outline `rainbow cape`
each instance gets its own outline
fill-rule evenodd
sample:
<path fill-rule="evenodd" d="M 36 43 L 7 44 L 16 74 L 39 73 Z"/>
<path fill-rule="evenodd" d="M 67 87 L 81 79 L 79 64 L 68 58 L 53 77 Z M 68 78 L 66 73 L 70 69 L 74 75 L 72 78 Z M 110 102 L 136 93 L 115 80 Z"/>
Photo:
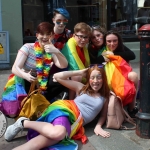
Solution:
<path fill-rule="evenodd" d="M 86 47 L 83 48 L 84 54 L 86 60 L 86 64 L 84 65 L 79 57 L 77 52 L 76 49 L 77 44 L 74 38 L 72 38 L 74 37 L 70 38 L 61 51 L 64 56 L 65 56 L 68 61 L 68 69 L 71 70 L 80 70 L 86 68 L 90 65 L 90 60 L 88 51 Z"/>
<path fill-rule="evenodd" d="M 24 79 L 20 78 L 21 77 L 16 76 L 13 74 L 11 74 L 8 79 L 8 81 L 5 86 L 4 89 L 4 90 L 2 94 L 2 102 L 0 104 L 0 110 L 6 115 L 10 115 L 14 114 L 18 115 L 20 111 L 21 107 L 21 105 L 20 105 L 22 100 L 27 96 L 27 94 L 24 88 Z"/>
<path fill-rule="evenodd" d="M 42 150 L 67 150 L 65 149 L 73 150 L 77 150 L 78 148 L 77 142 L 76 144 L 73 139 L 79 140 L 79 139 L 84 143 L 86 142 L 87 138 L 84 134 L 84 129 L 82 125 L 83 123 L 83 119 L 76 105 L 73 100 L 60 100 L 56 101 L 49 106 L 42 115 L 37 121 L 47 122 L 51 122 L 56 118 L 62 116 L 67 116 L 71 124 L 71 133 L 69 137 L 67 135 L 66 138 L 57 144 L 54 145 L 46 148 Z M 30 129 L 27 136 L 28 140 L 29 140 L 38 135 L 40 134 L 35 131 Z"/>
<path fill-rule="evenodd" d="M 135 88 L 134 83 L 129 80 L 128 79 L 128 73 L 132 71 L 132 68 L 130 66 L 122 57 L 114 55 L 110 55 L 106 56 L 110 59 L 110 62 L 106 63 L 105 68 L 105 70 L 109 87 L 110 87 L 110 91 L 111 89 L 116 95 L 120 97 L 124 106 L 132 102 L 134 98 L 136 92 Z"/>
<path fill-rule="evenodd" d="M 128 79 L 128 73 L 132 71 L 132 69 L 128 63 L 120 56 L 116 55 L 107 55 L 107 56 L 110 60 L 110 62 L 107 62 L 105 66 L 105 70 L 109 87 L 116 95 L 120 97 L 124 106 L 132 102 L 136 93 L 136 92 L 135 88 L 134 83 L 129 80 Z M 101 54 L 105 51 L 109 51 L 108 46 L 104 47 L 98 51 L 98 56 L 103 55 Z"/>

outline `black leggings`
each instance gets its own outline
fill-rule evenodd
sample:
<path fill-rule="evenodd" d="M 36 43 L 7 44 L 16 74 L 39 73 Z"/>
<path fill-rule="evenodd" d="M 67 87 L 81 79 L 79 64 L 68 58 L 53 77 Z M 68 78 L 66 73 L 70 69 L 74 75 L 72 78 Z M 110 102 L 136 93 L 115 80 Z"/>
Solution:
<path fill-rule="evenodd" d="M 62 85 L 61 84 L 57 82 L 53 82 L 53 75 L 50 75 L 49 78 L 47 86 L 48 87 L 47 90 L 47 94 L 46 92 L 45 96 L 47 99 L 47 100 L 51 102 L 52 99 L 57 96 L 62 92 L 67 90 L 67 88 Z"/>
<path fill-rule="evenodd" d="M 61 84 L 57 82 L 53 82 L 53 75 L 50 75 L 48 81 L 47 86 L 47 90 L 45 94 L 46 99 L 51 102 L 51 100 L 57 96 L 62 92 L 65 91 L 67 91 L 67 88 L 62 85 Z M 30 87 L 31 83 L 26 80 L 25 81 L 25 90 L 28 94 Z"/>

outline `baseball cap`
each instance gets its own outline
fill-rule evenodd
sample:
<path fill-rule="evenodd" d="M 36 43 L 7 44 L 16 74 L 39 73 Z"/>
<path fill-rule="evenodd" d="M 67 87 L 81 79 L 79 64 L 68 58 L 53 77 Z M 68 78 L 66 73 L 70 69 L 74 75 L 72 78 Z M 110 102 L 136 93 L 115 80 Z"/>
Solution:
<path fill-rule="evenodd" d="M 53 10 L 59 13 L 69 20 L 70 16 L 68 11 L 66 9 L 62 8 L 58 8 Z"/>

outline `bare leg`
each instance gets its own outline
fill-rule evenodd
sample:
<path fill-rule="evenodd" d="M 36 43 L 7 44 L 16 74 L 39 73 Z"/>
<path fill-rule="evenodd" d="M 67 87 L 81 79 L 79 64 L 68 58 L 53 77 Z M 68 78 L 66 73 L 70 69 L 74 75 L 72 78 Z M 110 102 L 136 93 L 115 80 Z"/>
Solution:
<path fill-rule="evenodd" d="M 59 142 L 60 141 L 50 139 L 45 137 L 41 135 L 38 136 L 32 139 L 26 143 L 13 149 L 14 150 L 39 150 L 46 147 L 53 145 Z"/>
<path fill-rule="evenodd" d="M 132 102 L 132 103 L 129 104 L 129 110 L 132 111 L 133 110 L 135 106 L 136 98 L 138 90 L 138 77 L 137 73 L 133 72 L 130 72 L 128 75 L 128 79 L 133 82 L 136 90 L 136 93 L 134 98 Z"/>
<path fill-rule="evenodd" d="M 50 123 L 45 122 L 41 122 L 35 121 L 24 120 L 24 128 L 27 128 L 32 129 L 38 132 L 42 135 L 46 137 L 47 138 L 52 139 L 58 141 L 62 140 L 66 135 L 66 128 L 64 126 L 60 125 L 54 125 Z"/>

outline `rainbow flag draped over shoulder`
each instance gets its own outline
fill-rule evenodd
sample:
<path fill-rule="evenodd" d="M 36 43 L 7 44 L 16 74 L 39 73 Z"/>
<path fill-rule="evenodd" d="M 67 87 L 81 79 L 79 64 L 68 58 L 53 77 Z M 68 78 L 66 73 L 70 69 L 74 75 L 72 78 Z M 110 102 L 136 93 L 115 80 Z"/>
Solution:
<path fill-rule="evenodd" d="M 21 77 L 16 76 L 13 74 L 11 74 L 8 79 L 8 81 L 5 86 L 4 89 L 3 93 L 2 94 L 2 102 L 0 104 L 0 110 L 6 115 L 18 115 L 20 111 L 21 107 L 20 105 L 22 100 L 27 96 L 27 94 L 24 88 L 24 79 L 20 78 Z"/>
<path fill-rule="evenodd" d="M 73 100 L 60 100 L 56 101 L 49 106 L 42 115 L 37 121 L 48 122 L 53 122 L 57 117 L 64 116 L 68 117 L 69 120 L 71 124 L 71 133 L 69 137 L 67 135 L 66 138 L 57 144 L 54 145 L 44 149 L 42 150 L 65 150 L 67 149 L 72 150 L 76 150 L 78 149 L 78 145 L 71 139 L 81 140 L 83 144 L 84 143 L 86 142 L 87 138 L 84 134 L 84 129 L 82 125 L 83 123 L 83 119 L 76 105 Z M 38 135 L 40 134 L 33 130 L 29 130 L 28 134 L 27 136 L 29 140 Z"/>
<path fill-rule="evenodd" d="M 135 96 L 136 91 L 135 88 L 134 83 L 129 80 L 128 79 L 128 73 L 132 71 L 132 69 L 128 63 L 120 56 L 113 55 L 109 55 L 107 56 L 110 60 L 110 62 L 106 63 L 105 68 L 106 75 L 107 77 L 108 84 L 110 88 L 116 95 L 120 97 L 124 106 L 132 102 Z"/>
<path fill-rule="evenodd" d="M 85 68 L 89 66 L 90 64 L 90 60 L 88 51 L 86 47 L 83 48 L 84 54 L 86 60 L 86 64 L 84 65 L 78 55 L 76 48 L 77 45 L 75 40 L 72 36 L 72 38 L 70 38 L 61 51 L 62 53 L 66 58 L 68 62 L 68 69 L 71 70 L 80 70 Z"/>

